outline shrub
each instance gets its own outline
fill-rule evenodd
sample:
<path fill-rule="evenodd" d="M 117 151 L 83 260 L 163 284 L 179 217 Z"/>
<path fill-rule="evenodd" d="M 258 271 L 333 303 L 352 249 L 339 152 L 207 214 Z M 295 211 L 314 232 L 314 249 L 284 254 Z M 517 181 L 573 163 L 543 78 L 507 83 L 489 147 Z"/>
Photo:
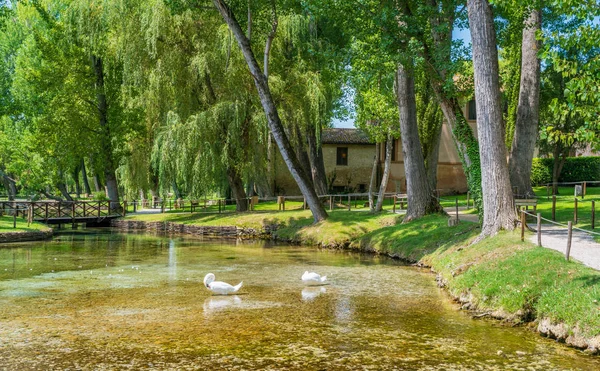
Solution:
<path fill-rule="evenodd" d="M 105 192 L 101 192 L 102 191 L 98 192 L 94 192 L 93 195 L 93 200 L 98 201 L 107 201 L 110 199 L 106 196 Z"/>
<path fill-rule="evenodd" d="M 565 160 L 563 168 L 559 177 L 558 182 L 600 181 L 600 157 L 570 157 Z M 552 182 L 552 178 L 553 158 L 534 158 L 531 171 L 531 181 L 534 186 L 546 184 Z"/>
<path fill-rule="evenodd" d="M 531 182 L 533 186 L 537 186 L 549 183 L 552 181 L 552 163 L 553 159 L 543 158 L 534 158 L 533 160 L 531 172 Z"/>

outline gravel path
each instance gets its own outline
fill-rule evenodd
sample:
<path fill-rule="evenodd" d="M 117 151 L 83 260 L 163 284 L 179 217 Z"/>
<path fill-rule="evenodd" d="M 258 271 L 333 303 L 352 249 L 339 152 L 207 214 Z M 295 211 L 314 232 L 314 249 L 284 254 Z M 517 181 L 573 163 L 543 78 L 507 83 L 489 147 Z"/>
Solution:
<path fill-rule="evenodd" d="M 595 269 L 600 270 L 600 244 L 594 240 L 592 236 L 584 232 L 573 230 L 571 246 L 570 257 L 581 262 L 586 265 Z M 564 254 L 567 246 L 567 228 L 550 224 L 541 224 L 542 236 L 541 241 L 543 247 L 556 250 Z M 537 244 L 537 233 L 528 238 L 532 242 Z"/>

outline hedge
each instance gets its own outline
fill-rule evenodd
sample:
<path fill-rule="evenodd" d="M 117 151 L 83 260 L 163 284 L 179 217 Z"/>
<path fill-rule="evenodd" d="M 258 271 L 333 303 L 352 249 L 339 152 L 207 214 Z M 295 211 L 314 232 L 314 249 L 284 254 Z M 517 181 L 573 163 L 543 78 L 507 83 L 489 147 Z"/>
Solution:
<path fill-rule="evenodd" d="M 600 157 L 568 157 L 565 161 L 562 171 L 559 177 L 558 182 L 600 181 Z M 553 158 L 534 158 L 531 173 L 531 181 L 534 186 L 546 184 L 552 182 L 552 178 Z"/>

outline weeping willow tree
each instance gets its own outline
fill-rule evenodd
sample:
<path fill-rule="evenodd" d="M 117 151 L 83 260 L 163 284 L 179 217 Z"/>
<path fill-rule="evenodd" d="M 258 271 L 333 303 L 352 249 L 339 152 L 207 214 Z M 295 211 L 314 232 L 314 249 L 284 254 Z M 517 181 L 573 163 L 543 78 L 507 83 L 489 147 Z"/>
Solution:
<path fill-rule="evenodd" d="M 122 165 L 121 172 L 126 184 L 134 190 L 154 189 L 163 194 L 172 189 L 176 194 L 180 191 L 190 197 L 195 198 L 230 189 L 238 210 L 243 212 L 247 207 L 245 186 L 250 179 L 264 177 L 265 169 L 265 120 L 257 114 L 258 101 L 252 93 L 252 85 L 240 52 L 232 47 L 232 37 L 227 27 L 221 24 L 215 12 L 207 12 L 201 9 L 184 9 L 169 7 L 165 1 L 157 0 L 129 5 L 120 12 L 125 21 L 119 42 L 125 77 L 124 89 L 129 106 L 143 108 L 146 135 L 142 140 L 129 143 L 129 148 L 132 153 Z"/>
<path fill-rule="evenodd" d="M 278 35 L 274 40 L 272 55 L 272 71 L 269 77 L 269 81 L 275 100 L 279 102 L 282 119 L 301 165 L 306 173 L 310 175 L 314 188 L 319 195 L 328 193 L 321 141 L 322 129 L 330 125 L 334 107 L 333 102 L 338 98 L 340 90 L 340 79 L 333 75 L 321 73 L 326 63 L 323 58 L 333 47 L 325 35 L 318 36 L 319 21 L 308 13 L 293 13 L 279 16 Z"/>

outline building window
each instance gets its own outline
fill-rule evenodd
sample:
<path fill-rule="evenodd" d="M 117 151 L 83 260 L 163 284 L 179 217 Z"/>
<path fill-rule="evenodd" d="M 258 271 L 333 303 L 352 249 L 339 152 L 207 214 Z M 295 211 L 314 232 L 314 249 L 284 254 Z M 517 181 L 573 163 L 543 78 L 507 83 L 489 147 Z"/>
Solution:
<path fill-rule="evenodd" d="M 336 165 L 341 166 L 347 166 L 348 164 L 348 148 L 346 147 L 337 147 L 337 158 Z"/>
<path fill-rule="evenodd" d="M 468 120 L 476 120 L 476 103 L 474 99 L 468 102 Z"/>

